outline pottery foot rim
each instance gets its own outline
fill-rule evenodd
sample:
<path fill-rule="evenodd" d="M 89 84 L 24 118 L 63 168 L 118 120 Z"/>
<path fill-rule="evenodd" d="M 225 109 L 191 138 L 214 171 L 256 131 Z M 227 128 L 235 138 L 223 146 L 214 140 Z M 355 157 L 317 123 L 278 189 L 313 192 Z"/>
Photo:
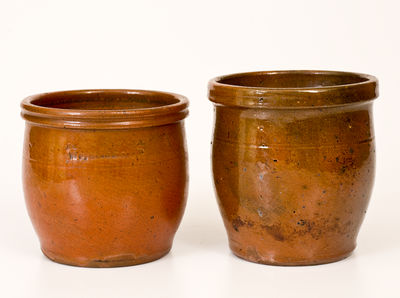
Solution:
<path fill-rule="evenodd" d="M 128 258 L 113 260 L 109 260 L 91 259 L 73 260 L 60 256 L 41 248 L 42 253 L 50 260 L 56 263 L 77 267 L 96 268 L 107 268 L 122 267 L 133 266 L 147 263 L 155 261 L 162 258 L 170 252 L 171 248 L 170 246 L 168 249 L 150 256 L 145 256 L 137 258 Z"/>
<path fill-rule="evenodd" d="M 271 259 L 268 260 L 264 259 L 263 260 L 259 259 L 255 259 L 241 254 L 231 249 L 232 253 L 237 257 L 243 260 L 254 263 L 263 265 L 280 266 L 310 266 L 327 264 L 337 262 L 347 258 L 353 253 L 354 249 L 345 253 L 331 257 L 317 259 L 315 260 L 311 260 L 289 261 L 283 261 Z"/>

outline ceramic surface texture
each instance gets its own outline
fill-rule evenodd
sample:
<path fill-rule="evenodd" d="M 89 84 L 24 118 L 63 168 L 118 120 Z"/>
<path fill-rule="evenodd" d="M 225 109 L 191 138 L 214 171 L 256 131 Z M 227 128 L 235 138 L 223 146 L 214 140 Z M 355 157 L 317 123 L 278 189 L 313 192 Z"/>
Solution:
<path fill-rule="evenodd" d="M 215 188 L 220 209 L 228 235 L 231 249 L 239 257 L 258 263 L 282 265 L 306 265 L 326 263 L 343 259 L 355 249 L 357 235 L 366 212 L 373 184 L 375 165 L 375 148 L 372 111 L 372 100 L 377 97 L 377 79 L 372 76 L 354 73 L 323 71 L 271 71 L 230 75 L 211 80 L 209 84 L 209 99 L 215 103 L 215 125 L 212 149 L 212 160 Z"/>
<path fill-rule="evenodd" d="M 153 91 L 131 90 L 84 90 L 48 93 L 29 97 L 22 102 L 22 116 L 26 121 L 25 139 L 23 153 L 23 184 L 27 208 L 34 227 L 39 237 L 43 253 L 54 261 L 71 265 L 91 267 L 108 267 L 134 265 L 155 260 L 168 253 L 185 208 L 187 191 L 187 155 L 183 120 L 187 114 L 187 99 L 180 95 Z"/>

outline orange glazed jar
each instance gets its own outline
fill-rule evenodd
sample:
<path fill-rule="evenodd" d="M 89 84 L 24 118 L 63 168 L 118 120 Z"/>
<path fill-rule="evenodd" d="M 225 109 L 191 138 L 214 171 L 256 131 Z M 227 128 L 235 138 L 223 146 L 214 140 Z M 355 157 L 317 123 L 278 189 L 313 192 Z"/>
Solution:
<path fill-rule="evenodd" d="M 23 155 L 23 184 L 27 208 L 34 227 L 39 237 L 43 253 L 53 261 L 71 265 L 90 267 L 108 267 L 133 265 L 153 261 L 167 254 L 171 248 L 174 236 L 183 215 L 187 194 L 187 153 L 184 126 L 184 119 L 188 113 L 188 101 L 184 96 L 170 93 L 138 90 L 82 90 L 39 94 L 26 98 L 22 103 L 22 116 L 26 121 L 25 137 Z"/>

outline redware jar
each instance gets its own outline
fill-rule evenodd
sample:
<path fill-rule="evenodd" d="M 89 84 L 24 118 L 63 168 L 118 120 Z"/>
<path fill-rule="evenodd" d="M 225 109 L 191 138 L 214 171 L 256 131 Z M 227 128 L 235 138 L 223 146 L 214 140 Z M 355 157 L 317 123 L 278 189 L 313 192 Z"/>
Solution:
<path fill-rule="evenodd" d="M 355 249 L 357 235 L 365 214 L 370 197 L 374 178 L 375 160 L 375 148 L 372 112 L 372 102 L 377 96 L 377 79 L 372 76 L 354 73 L 323 71 L 267 71 L 224 76 L 211 80 L 209 84 L 209 98 L 215 105 L 216 116 L 213 143 L 212 159 L 215 188 L 221 212 L 229 238 L 230 247 L 236 255 L 247 260 L 259 263 L 285 265 L 306 265 L 332 262 L 345 258 Z"/>
<path fill-rule="evenodd" d="M 188 101 L 185 97 L 170 93 L 136 90 L 82 90 L 39 94 L 25 99 L 22 103 L 22 116 L 26 121 L 26 126 L 23 156 L 23 184 L 27 208 L 34 227 L 39 237 L 43 253 L 52 260 L 66 264 L 91 267 L 108 267 L 134 265 L 155 260 L 168 253 L 185 208 L 187 191 L 187 157 L 183 119 L 187 116 Z"/>

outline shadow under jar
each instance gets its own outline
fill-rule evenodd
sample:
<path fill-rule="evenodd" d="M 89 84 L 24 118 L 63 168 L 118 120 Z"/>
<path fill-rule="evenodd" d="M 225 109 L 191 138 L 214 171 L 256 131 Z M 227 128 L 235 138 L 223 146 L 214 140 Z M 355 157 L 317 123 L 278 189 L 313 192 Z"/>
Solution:
<path fill-rule="evenodd" d="M 90 267 L 109 267 L 135 265 L 155 260 L 167 254 L 171 248 L 174 236 L 183 215 L 187 193 L 187 154 L 183 119 L 187 116 L 188 100 L 184 97 L 176 94 L 152 91 L 134 90 L 82 90 L 39 94 L 26 98 L 22 103 L 22 116 L 26 121 L 23 155 L 23 184 L 27 209 L 34 227 L 39 237 L 43 253 L 53 261 L 71 265 Z"/>
<path fill-rule="evenodd" d="M 212 151 L 212 162 L 215 188 L 220 209 L 229 238 L 230 247 L 234 254 L 249 261 L 266 264 L 287 265 L 308 265 L 332 262 L 345 258 L 355 249 L 357 235 L 365 214 L 373 186 L 375 163 L 375 149 L 372 113 L 372 100 L 377 97 L 377 78 L 368 75 L 353 73 L 326 71 L 269 71 L 229 75 L 216 78 L 209 82 L 209 99 L 214 102 L 216 115 Z"/>

